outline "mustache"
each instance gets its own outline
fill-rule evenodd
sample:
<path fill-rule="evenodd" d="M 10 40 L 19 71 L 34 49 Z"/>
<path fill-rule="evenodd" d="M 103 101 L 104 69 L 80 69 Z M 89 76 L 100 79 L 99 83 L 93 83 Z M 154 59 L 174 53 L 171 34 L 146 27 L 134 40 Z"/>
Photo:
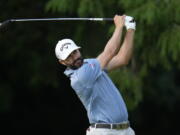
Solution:
<path fill-rule="evenodd" d="M 81 57 L 77 58 L 73 63 L 73 65 L 79 60 L 81 60 L 82 62 L 83 58 Z"/>
<path fill-rule="evenodd" d="M 83 62 L 83 57 L 79 57 L 81 58 L 77 58 L 71 65 L 68 66 L 72 69 L 75 70 L 79 68 L 80 67 L 75 66 L 75 64 L 78 60 L 82 60 L 80 61 Z"/>

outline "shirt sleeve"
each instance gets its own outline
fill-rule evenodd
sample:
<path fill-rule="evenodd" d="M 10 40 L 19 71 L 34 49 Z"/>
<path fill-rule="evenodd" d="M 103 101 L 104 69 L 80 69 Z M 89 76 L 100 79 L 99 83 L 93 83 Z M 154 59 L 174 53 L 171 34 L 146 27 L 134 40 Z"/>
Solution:
<path fill-rule="evenodd" d="M 99 61 L 96 59 L 92 59 L 88 61 L 82 68 L 79 74 L 78 75 L 78 79 L 83 86 L 87 88 L 89 88 L 93 87 L 93 86 L 95 82 L 102 73 L 102 72 Z"/>

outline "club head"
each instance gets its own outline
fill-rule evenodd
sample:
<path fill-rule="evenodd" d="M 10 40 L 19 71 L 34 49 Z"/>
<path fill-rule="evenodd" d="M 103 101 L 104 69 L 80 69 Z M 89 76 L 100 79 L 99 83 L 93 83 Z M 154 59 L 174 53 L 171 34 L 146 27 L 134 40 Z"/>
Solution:
<path fill-rule="evenodd" d="M 6 20 L 8 21 L 5 21 L 1 23 L 0 24 L 0 29 L 3 28 L 3 27 L 11 22 L 11 20 Z"/>

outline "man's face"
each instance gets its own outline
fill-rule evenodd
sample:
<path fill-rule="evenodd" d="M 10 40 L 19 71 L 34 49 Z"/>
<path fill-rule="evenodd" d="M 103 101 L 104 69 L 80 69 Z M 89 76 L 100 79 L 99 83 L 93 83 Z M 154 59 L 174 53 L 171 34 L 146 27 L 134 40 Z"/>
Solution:
<path fill-rule="evenodd" d="M 60 63 L 66 66 L 71 68 L 72 69 L 77 69 L 82 66 L 83 62 L 83 59 L 79 50 L 74 50 L 67 58 L 66 60 L 61 60 Z"/>

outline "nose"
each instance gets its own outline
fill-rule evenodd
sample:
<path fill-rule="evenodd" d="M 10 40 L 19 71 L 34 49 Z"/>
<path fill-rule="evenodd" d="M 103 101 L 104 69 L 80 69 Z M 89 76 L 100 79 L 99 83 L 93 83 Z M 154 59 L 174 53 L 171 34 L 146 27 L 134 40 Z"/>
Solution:
<path fill-rule="evenodd" d="M 77 51 L 76 51 L 72 53 L 73 60 L 75 60 L 79 58 Z"/>
<path fill-rule="evenodd" d="M 80 57 L 78 55 L 74 55 L 73 58 L 74 61 L 78 59 Z"/>

